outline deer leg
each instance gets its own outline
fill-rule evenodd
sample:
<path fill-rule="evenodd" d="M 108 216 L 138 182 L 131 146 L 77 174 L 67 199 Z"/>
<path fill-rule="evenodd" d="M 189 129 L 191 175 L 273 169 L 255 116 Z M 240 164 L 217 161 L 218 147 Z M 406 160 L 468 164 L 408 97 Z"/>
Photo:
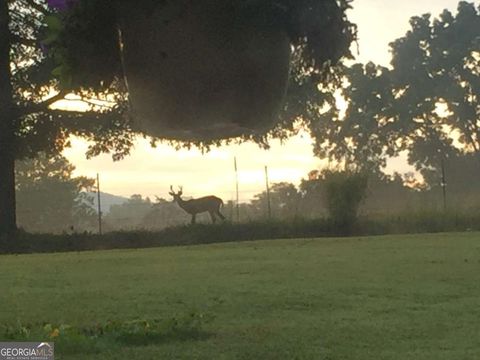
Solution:
<path fill-rule="evenodd" d="M 225 217 L 222 213 L 221 215 L 220 209 L 217 209 L 216 214 L 217 212 L 217 214 L 220 218 L 223 222 L 225 219 Z"/>
<path fill-rule="evenodd" d="M 191 223 L 192 225 L 196 223 L 196 214 L 192 214 Z"/>
<path fill-rule="evenodd" d="M 215 213 L 211 211 L 209 213 L 211 217 L 212 223 L 216 223 L 216 220 Z"/>

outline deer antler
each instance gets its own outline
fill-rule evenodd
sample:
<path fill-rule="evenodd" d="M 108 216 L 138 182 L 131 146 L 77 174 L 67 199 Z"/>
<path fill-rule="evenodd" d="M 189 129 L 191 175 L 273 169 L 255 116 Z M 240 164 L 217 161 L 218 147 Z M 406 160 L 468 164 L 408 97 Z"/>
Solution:
<path fill-rule="evenodd" d="M 161 198 L 156 195 L 155 194 L 156 201 L 157 202 L 153 203 L 153 207 L 156 207 L 162 204 L 162 202 L 165 202 L 165 200 Z"/>

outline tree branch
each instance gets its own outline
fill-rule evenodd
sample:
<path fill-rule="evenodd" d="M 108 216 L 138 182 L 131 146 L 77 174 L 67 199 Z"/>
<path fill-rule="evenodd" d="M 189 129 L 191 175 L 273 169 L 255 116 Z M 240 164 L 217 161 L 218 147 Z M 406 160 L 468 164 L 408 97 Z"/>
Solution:
<path fill-rule="evenodd" d="M 29 106 L 25 107 L 20 110 L 21 115 L 27 115 L 43 111 L 50 110 L 49 106 L 56 102 L 63 99 L 69 93 L 65 90 L 61 90 L 59 93 L 47 99 L 40 103 L 36 103 Z"/>

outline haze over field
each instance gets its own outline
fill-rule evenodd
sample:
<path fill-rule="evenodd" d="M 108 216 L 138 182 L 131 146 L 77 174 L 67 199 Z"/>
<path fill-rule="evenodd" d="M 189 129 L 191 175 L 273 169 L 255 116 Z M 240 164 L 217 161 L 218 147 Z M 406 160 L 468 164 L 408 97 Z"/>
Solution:
<path fill-rule="evenodd" d="M 197 150 L 186 150 L 176 151 L 171 147 L 162 144 L 153 150 L 147 140 L 139 139 L 131 155 L 122 161 L 114 163 L 109 155 L 103 155 L 90 160 L 85 159 L 86 143 L 74 139 L 72 148 L 65 150 L 64 154 L 77 168 L 75 174 L 94 177 L 97 172 L 101 173 L 102 191 L 127 197 L 133 194 L 166 197 L 170 184 L 183 185 L 187 196 L 198 196 L 212 192 L 227 200 L 234 199 L 234 184 L 233 157 L 237 156 L 239 168 L 240 192 L 240 200 L 245 202 L 264 189 L 264 166 L 269 165 L 271 182 L 287 181 L 297 184 L 311 170 L 329 165 L 326 161 L 321 161 L 312 155 L 312 142 L 308 134 L 304 133 L 289 140 L 282 144 L 278 141 L 272 141 L 270 150 L 266 151 L 251 143 L 221 147 L 204 154 Z M 410 17 L 428 12 L 436 16 L 446 7 L 454 12 L 458 4 L 458 0 L 425 0 L 421 1 L 407 0 L 401 2 L 380 0 L 357 0 L 353 2 L 354 9 L 350 13 L 350 19 L 358 25 L 360 51 L 357 61 L 365 62 L 372 61 L 387 66 L 390 60 L 388 43 L 405 34 L 408 29 Z M 391 172 L 395 170 L 404 172 L 410 169 L 403 159 L 394 159 L 389 163 L 387 171 Z"/>

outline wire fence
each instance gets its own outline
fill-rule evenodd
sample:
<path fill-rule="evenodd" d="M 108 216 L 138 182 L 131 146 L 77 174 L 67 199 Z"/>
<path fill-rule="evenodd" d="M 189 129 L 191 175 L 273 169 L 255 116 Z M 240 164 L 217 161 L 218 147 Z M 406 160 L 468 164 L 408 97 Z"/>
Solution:
<path fill-rule="evenodd" d="M 64 217 L 52 209 L 51 213 L 39 211 L 38 207 L 20 206 L 17 212 L 20 224 L 27 224 L 29 218 L 35 218 L 36 223 L 49 222 L 62 231 L 101 231 L 102 226 L 106 231 L 136 229 L 151 229 L 155 230 L 174 225 L 189 224 L 191 217 L 172 202 L 172 198 L 168 193 L 168 187 L 164 187 L 159 193 L 133 197 L 129 196 L 116 196 L 104 193 L 105 189 L 99 189 L 101 196 L 97 198 L 97 193 L 90 194 L 93 201 L 91 205 L 96 212 L 96 220 L 91 218 L 74 221 L 64 211 Z M 264 219 L 280 219 L 287 218 L 321 216 L 325 215 L 325 210 L 322 204 L 311 204 L 320 199 L 313 200 L 305 199 L 299 192 L 297 198 L 285 204 L 273 203 L 268 194 L 268 190 L 274 188 L 280 181 L 269 181 L 267 168 L 263 179 L 257 177 L 257 181 L 224 183 L 221 189 L 215 192 L 200 190 L 196 187 L 184 186 L 184 196 L 185 200 L 210 195 L 220 196 L 224 202 L 223 213 L 228 220 L 233 222 L 237 221 L 241 222 Z M 416 204 L 404 206 L 416 210 L 457 210 L 471 208 L 480 203 L 480 183 L 476 182 L 479 186 L 475 196 L 465 197 L 457 196 L 458 189 L 449 187 L 443 174 L 442 186 L 443 198 L 438 194 L 432 194 L 431 198 L 420 199 Z M 402 201 L 401 195 L 396 201 L 393 196 L 389 204 L 382 200 L 373 206 L 376 210 L 370 210 L 387 213 L 393 209 L 397 200 Z M 210 217 L 207 213 L 198 215 L 197 222 L 204 223 L 212 222 Z M 166 204 L 157 202 L 157 196 L 164 200 Z M 136 200 L 140 203 L 138 209 L 133 208 Z M 448 192 L 448 204 L 445 200 L 446 188 Z M 298 192 L 298 184 L 293 184 Z M 98 208 L 98 199 L 102 204 Z M 102 177 L 101 173 L 96 184 Z M 192 184 L 195 179 L 189 179 Z M 130 210 L 124 210 L 130 206 Z"/>

